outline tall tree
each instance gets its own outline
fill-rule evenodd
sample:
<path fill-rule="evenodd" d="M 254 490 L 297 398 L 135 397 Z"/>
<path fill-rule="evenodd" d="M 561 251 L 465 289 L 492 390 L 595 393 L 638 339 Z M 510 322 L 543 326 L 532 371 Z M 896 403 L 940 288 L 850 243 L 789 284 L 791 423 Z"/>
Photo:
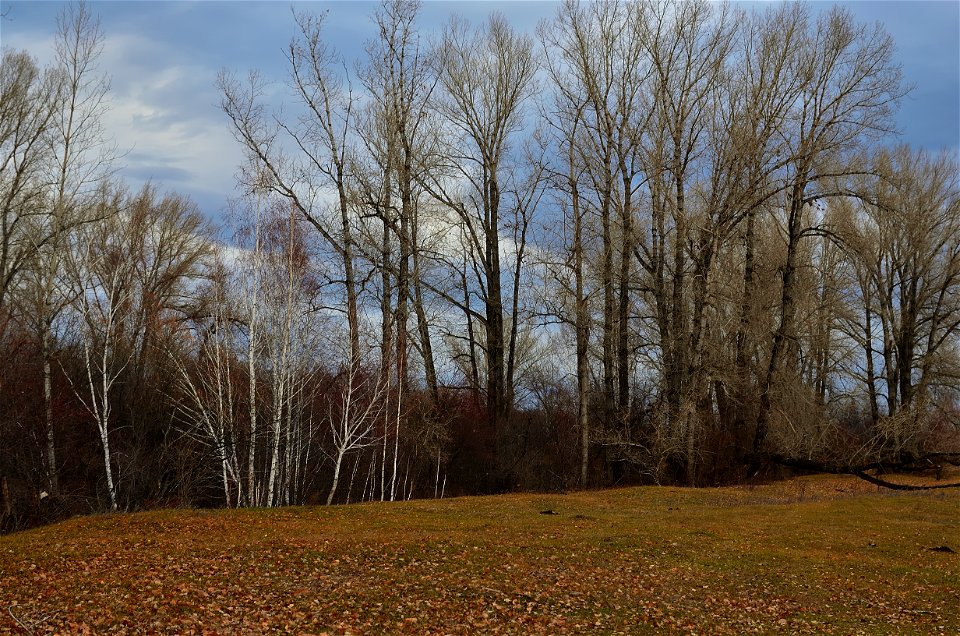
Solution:
<path fill-rule="evenodd" d="M 536 66 L 531 39 L 513 31 L 502 16 L 495 14 L 481 27 L 472 31 L 463 21 L 451 21 L 439 46 L 437 62 L 441 93 L 435 104 L 449 126 L 455 143 L 446 151 L 447 169 L 452 180 L 461 180 L 467 187 L 461 192 L 452 191 L 450 182 L 433 175 L 426 185 L 432 194 L 458 217 L 481 264 L 477 270 L 484 336 L 487 411 L 492 430 L 497 431 L 510 415 L 513 378 L 508 376 L 509 344 L 506 325 L 517 318 L 505 313 L 501 234 L 510 220 L 504 209 L 504 187 L 519 191 L 523 182 L 514 176 L 516 156 L 511 154 L 511 143 L 523 127 L 526 100 L 532 95 Z M 515 265 L 522 265 L 522 248 L 518 244 Z M 514 205 L 515 218 L 522 218 L 520 206 Z M 528 200 L 521 194 L 516 202 Z"/>
<path fill-rule="evenodd" d="M 859 282 L 860 307 L 855 308 L 854 336 L 863 348 L 866 387 L 870 401 L 873 424 L 879 424 L 879 397 L 884 399 L 888 418 L 916 409 L 921 419 L 932 389 L 955 386 L 956 336 L 960 327 L 960 308 L 957 304 L 960 282 L 960 172 L 955 159 L 944 153 L 935 156 L 900 145 L 892 150 L 880 149 L 872 160 L 872 176 L 859 178 L 852 190 L 860 196 L 852 204 L 839 208 L 846 218 L 838 224 Z M 896 425 L 886 441 L 896 454 L 917 451 L 918 428 L 901 430 Z M 913 427 L 915 420 L 908 417 L 902 421 Z"/>
<path fill-rule="evenodd" d="M 892 131 L 892 110 L 903 93 L 900 67 L 894 62 L 893 40 L 879 24 L 871 27 L 857 24 L 849 10 L 836 7 L 824 13 L 800 34 L 791 64 L 800 81 L 799 95 L 788 116 L 789 127 L 784 129 L 791 160 L 782 181 L 786 255 L 782 276 L 778 323 L 772 338 L 769 361 L 760 386 L 760 402 L 753 444 L 754 451 L 760 451 L 767 436 L 772 405 L 772 391 L 781 373 L 796 371 L 796 281 L 799 253 L 803 240 L 818 231 L 809 222 L 809 209 L 814 203 L 845 193 L 834 185 L 839 178 L 867 170 L 853 162 L 859 146 L 865 141 Z"/>
<path fill-rule="evenodd" d="M 122 374 L 133 358 L 134 350 L 129 341 L 131 334 L 126 328 L 134 303 L 134 269 L 126 254 L 123 237 L 124 220 L 122 215 L 125 193 L 104 190 L 96 204 L 99 222 L 85 226 L 76 239 L 69 264 L 75 306 L 80 320 L 80 337 L 83 353 L 83 379 L 74 384 L 75 392 L 93 419 L 99 434 L 110 509 L 118 509 L 118 488 L 111 449 L 111 436 L 115 423 L 115 392 Z"/>
<path fill-rule="evenodd" d="M 657 4 L 651 13 L 643 40 L 652 68 L 649 92 L 651 115 L 642 151 L 651 214 L 645 237 L 638 241 L 636 251 L 645 279 L 643 286 L 655 326 L 660 355 L 666 428 L 662 437 L 665 454 L 683 458 L 689 482 L 696 482 L 696 456 L 699 434 L 697 408 L 703 397 L 703 337 L 707 289 L 717 243 L 723 229 L 713 215 L 721 213 L 716 201 L 711 201 L 711 183 L 700 176 L 705 174 L 720 178 L 727 157 L 721 147 L 724 118 L 718 111 L 725 74 L 738 31 L 727 6 L 716 9 L 705 1 Z"/>
<path fill-rule="evenodd" d="M 251 169 L 243 179 L 249 187 L 266 187 L 286 199 L 317 231 L 338 258 L 342 268 L 350 357 L 353 365 L 359 362 L 360 339 L 359 292 L 355 259 L 356 247 L 353 211 L 348 171 L 351 134 L 355 125 L 355 99 L 348 79 L 339 75 L 340 57 L 325 42 L 323 34 L 323 16 L 296 14 L 299 33 L 287 49 L 291 87 L 304 113 L 292 121 L 271 117 L 262 103 L 265 81 L 252 71 L 245 85 L 227 72 L 221 73 L 217 82 L 222 94 L 221 107 L 230 120 L 234 134 L 247 152 Z M 291 142 L 296 152 L 289 155 L 281 139 Z"/>
<path fill-rule="evenodd" d="M 43 219 L 49 212 L 46 188 L 55 136 L 56 121 L 64 102 L 64 86 L 61 73 L 56 69 L 41 70 L 28 52 L 17 52 L 4 48 L 0 68 L 0 175 L 0 270 L 0 311 L 7 311 L 7 298 L 19 275 L 40 244 L 50 239 L 42 233 Z"/>
<path fill-rule="evenodd" d="M 648 7 L 643 4 L 604 3 L 584 4 L 568 1 L 561 6 L 551 29 L 542 30 L 543 38 L 552 52 L 558 52 L 552 73 L 556 84 L 571 84 L 577 87 L 572 95 L 582 95 L 583 103 L 577 152 L 583 157 L 585 183 L 582 190 L 591 197 L 583 202 L 591 207 L 599 218 L 603 247 L 599 266 L 603 307 L 602 330 L 603 404 L 605 420 L 611 421 L 617 413 L 624 419 L 628 417 L 630 398 L 630 368 L 629 323 L 636 197 L 642 178 L 639 150 L 641 138 L 646 129 L 641 98 L 649 76 L 649 60 L 643 45 Z M 571 90 L 565 86 L 559 90 L 570 102 Z"/>
<path fill-rule="evenodd" d="M 63 82 L 63 104 L 53 121 L 53 134 L 50 139 L 53 171 L 52 192 L 48 197 L 50 212 L 43 216 L 30 278 L 34 324 L 41 346 L 45 411 L 48 487 L 53 495 L 58 494 L 55 430 L 53 411 L 52 368 L 54 348 L 54 322 L 70 301 L 60 280 L 63 270 L 62 261 L 69 246 L 70 234 L 81 224 L 87 222 L 91 207 L 83 200 L 93 194 L 92 189 L 113 171 L 114 148 L 108 141 L 103 125 L 109 81 L 96 67 L 102 49 L 103 35 L 99 22 L 84 3 L 70 5 L 57 16 L 56 62 Z"/>
<path fill-rule="evenodd" d="M 434 404 L 440 399 L 433 342 L 425 304 L 423 243 L 429 231 L 428 221 L 423 214 L 421 175 L 427 168 L 426 159 L 430 154 L 432 128 L 428 101 L 436 83 L 428 50 L 422 48 L 416 22 L 419 11 L 418 1 L 384 2 L 373 17 L 379 35 L 367 45 L 367 62 L 359 74 L 370 97 L 365 124 L 359 131 L 372 161 L 359 179 L 363 200 L 373 217 L 379 218 L 382 226 L 380 245 L 382 336 L 381 356 L 384 376 L 389 359 L 395 364 L 397 398 L 400 402 L 411 387 L 408 324 L 412 307 L 417 324 L 414 348 L 420 351 L 427 392 Z M 397 456 L 399 445 L 401 416 L 393 418 L 393 467 L 390 491 L 395 493 Z M 387 434 L 383 436 L 383 459 L 389 451 Z M 390 305 L 395 292 L 395 305 Z M 404 410 L 398 402 L 398 412 Z"/>

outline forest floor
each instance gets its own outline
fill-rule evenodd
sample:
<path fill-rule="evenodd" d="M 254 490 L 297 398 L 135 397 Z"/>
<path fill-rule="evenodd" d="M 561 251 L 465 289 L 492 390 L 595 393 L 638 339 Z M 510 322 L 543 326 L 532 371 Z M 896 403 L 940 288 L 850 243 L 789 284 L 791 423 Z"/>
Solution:
<path fill-rule="evenodd" d="M 960 491 L 890 492 L 850 477 L 811 476 L 763 486 L 704 489 L 646 487 L 556 495 L 536 494 L 267 510 L 171 510 L 75 518 L 56 525 L 0 537 L 0 633 L 97 633 L 523 634 L 692 632 L 701 633 L 960 633 Z"/>

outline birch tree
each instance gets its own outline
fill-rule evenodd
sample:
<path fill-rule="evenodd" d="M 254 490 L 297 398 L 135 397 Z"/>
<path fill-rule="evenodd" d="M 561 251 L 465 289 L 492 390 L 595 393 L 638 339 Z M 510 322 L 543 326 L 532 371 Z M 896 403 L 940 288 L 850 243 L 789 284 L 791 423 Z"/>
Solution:
<path fill-rule="evenodd" d="M 209 324 L 200 326 L 191 341 L 195 342 L 196 359 L 183 356 L 183 351 L 172 349 L 169 353 L 177 372 L 177 385 L 184 397 L 178 404 L 189 434 L 211 447 L 219 463 L 224 502 L 227 507 L 249 505 L 251 493 L 243 488 L 242 462 L 239 450 L 241 412 L 241 396 L 237 394 L 241 387 L 235 363 L 235 354 L 238 347 L 231 322 L 231 300 L 227 292 L 228 278 L 221 262 L 206 295 L 210 316 Z"/>
<path fill-rule="evenodd" d="M 48 162 L 36 181 L 45 189 L 38 214 L 32 216 L 30 238 L 34 252 L 24 273 L 23 295 L 29 303 L 30 327 L 40 341 L 45 411 L 47 487 L 51 495 L 58 495 L 58 489 L 52 379 L 55 342 L 54 323 L 70 301 L 62 283 L 64 254 L 69 250 L 70 234 L 87 221 L 92 208 L 85 199 L 93 195 L 97 184 L 107 177 L 112 169 L 115 152 L 108 140 L 102 124 L 109 82 L 98 70 L 97 63 L 102 47 L 103 34 L 98 21 L 84 3 L 70 5 L 57 16 L 56 61 L 54 68 L 60 83 L 61 100 L 52 100 L 57 107 L 50 122 L 50 135 L 46 138 Z"/>
<path fill-rule="evenodd" d="M 386 404 L 385 399 L 387 386 L 379 376 L 367 373 L 354 365 L 343 368 L 334 381 L 334 399 L 328 407 L 326 416 L 333 442 L 333 450 L 329 454 L 333 464 L 333 480 L 326 499 L 326 505 L 332 505 L 337 492 L 344 460 L 349 453 L 358 452 L 377 443 L 375 432 L 377 423 L 384 414 Z"/>
<path fill-rule="evenodd" d="M 132 360 L 134 351 L 129 345 L 125 322 L 133 303 L 134 273 L 123 243 L 123 193 L 103 191 L 97 205 L 97 215 L 101 220 L 94 224 L 87 225 L 77 237 L 69 263 L 75 298 L 74 304 L 79 320 L 84 378 L 74 383 L 75 393 L 95 422 L 100 442 L 110 508 L 115 511 L 118 507 L 118 493 L 111 451 L 111 434 L 114 422 L 114 393 L 122 374 Z"/>

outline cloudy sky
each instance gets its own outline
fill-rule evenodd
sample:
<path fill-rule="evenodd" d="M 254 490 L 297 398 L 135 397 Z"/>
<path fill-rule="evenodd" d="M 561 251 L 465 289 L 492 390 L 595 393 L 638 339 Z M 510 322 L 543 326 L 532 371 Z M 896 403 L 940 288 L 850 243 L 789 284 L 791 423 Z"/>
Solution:
<path fill-rule="evenodd" d="M 234 176 L 241 154 L 218 107 L 217 72 L 224 68 L 242 73 L 255 67 L 281 87 L 286 75 L 283 50 L 295 31 L 290 2 L 144 2 L 90 2 L 91 9 L 100 15 L 106 38 L 100 67 L 112 78 L 111 108 L 106 125 L 121 149 L 127 150 L 121 174 L 135 187 L 147 180 L 191 196 L 210 217 L 219 215 L 234 192 Z M 897 120 L 905 141 L 934 150 L 947 148 L 960 153 L 960 1 L 932 1 L 845 2 L 860 21 L 881 21 L 894 38 L 906 80 L 916 87 L 903 104 Z M 51 59 L 56 16 L 63 3 L 0 0 L 0 41 L 4 47 L 27 50 L 43 63 Z M 494 9 L 502 13 L 518 28 L 532 32 L 538 21 L 551 15 L 557 5 L 545 2 L 425 2 L 421 22 L 424 33 L 438 32 L 452 12 L 478 22 Z M 329 13 L 326 32 L 348 62 L 363 56 L 363 44 L 374 35 L 369 18 L 376 5 L 370 2 L 299 2 L 296 8 Z M 818 10 L 830 4 L 813 3 Z"/>

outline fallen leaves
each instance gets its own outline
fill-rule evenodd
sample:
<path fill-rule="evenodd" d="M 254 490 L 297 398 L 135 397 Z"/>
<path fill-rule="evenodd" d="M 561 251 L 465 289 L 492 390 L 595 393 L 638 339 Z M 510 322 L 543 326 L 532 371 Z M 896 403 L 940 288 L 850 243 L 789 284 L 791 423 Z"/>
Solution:
<path fill-rule="evenodd" d="M 815 500 L 808 483 L 804 502 L 784 503 L 774 488 L 699 490 L 645 488 L 555 496 L 525 495 L 341 507 L 227 511 L 170 511 L 85 518 L 0 539 L 0 604 L 14 612 L 0 615 L 0 633 L 23 631 L 12 616 L 35 632 L 245 634 L 269 632 L 327 634 L 622 633 L 684 631 L 703 633 L 797 633 L 960 632 L 960 620 L 953 609 L 960 604 L 955 553 L 930 554 L 926 547 L 955 544 L 957 495 L 934 494 L 830 496 Z"/>

